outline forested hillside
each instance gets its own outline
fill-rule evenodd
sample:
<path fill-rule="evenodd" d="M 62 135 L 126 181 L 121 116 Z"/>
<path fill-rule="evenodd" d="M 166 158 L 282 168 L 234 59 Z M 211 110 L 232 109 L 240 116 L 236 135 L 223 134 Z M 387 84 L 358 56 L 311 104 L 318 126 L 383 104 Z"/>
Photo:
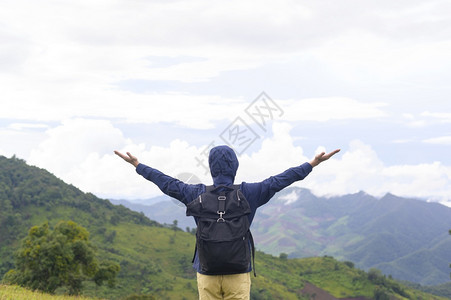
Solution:
<path fill-rule="evenodd" d="M 431 285 L 449 282 L 449 264 L 451 260 L 451 237 L 448 232 L 451 227 L 451 208 L 435 203 L 399 197 L 389 194 L 379 199 L 362 192 L 355 194 L 328 198 L 315 196 L 307 190 L 296 188 L 282 192 L 270 205 L 262 207 L 254 223 L 254 234 L 262 250 L 268 253 L 286 252 L 291 257 L 301 257 L 330 255 L 340 259 L 353 261 L 359 267 L 365 269 L 376 268 L 395 278 L 420 283 L 424 285 Z M 278 228 L 281 234 L 274 237 L 272 232 Z"/>
<path fill-rule="evenodd" d="M 86 228 L 90 234 L 90 240 L 97 249 L 98 256 L 115 262 L 121 266 L 115 289 L 107 286 L 96 287 L 93 282 L 84 282 L 85 289 L 82 294 L 115 299 L 124 299 L 132 294 L 151 295 L 158 299 L 197 299 L 195 275 L 190 264 L 194 247 L 194 236 L 174 226 L 164 226 L 124 207 L 112 205 L 109 201 L 100 199 L 91 194 L 85 194 L 75 187 L 65 183 L 43 169 L 29 166 L 21 159 L 0 157 L 0 259 L 0 277 L 14 267 L 13 253 L 19 248 L 20 240 L 27 235 L 28 230 L 31 226 L 40 225 L 48 220 L 50 226 L 54 226 L 61 220 L 71 220 Z M 253 279 L 252 290 L 252 299 L 308 299 L 309 295 L 326 295 L 324 299 L 348 299 L 358 297 L 362 299 L 384 299 L 390 295 L 399 299 L 441 299 L 409 288 L 383 275 L 377 270 L 372 270 L 368 273 L 356 268 L 352 262 L 340 262 L 329 256 L 325 256 L 300 259 L 288 259 L 284 255 L 277 257 L 258 252 L 256 258 L 257 277 Z M 59 289 L 56 293 L 65 293 L 64 289 Z"/>

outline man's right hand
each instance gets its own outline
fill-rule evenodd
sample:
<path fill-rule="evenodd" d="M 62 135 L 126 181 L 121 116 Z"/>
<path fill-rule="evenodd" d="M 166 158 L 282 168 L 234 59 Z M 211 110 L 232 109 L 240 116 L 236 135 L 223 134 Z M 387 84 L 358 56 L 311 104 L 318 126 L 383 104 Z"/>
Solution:
<path fill-rule="evenodd" d="M 324 152 L 321 153 L 316 155 L 310 162 L 311 166 L 314 167 L 327 160 L 334 155 L 340 151 L 340 149 L 337 149 L 327 154 Z"/>
<path fill-rule="evenodd" d="M 125 155 L 121 153 L 120 152 L 115 150 L 114 153 L 123 159 L 127 162 L 131 164 L 136 168 L 138 166 L 139 162 L 137 158 L 131 154 L 132 153 L 126 152 L 127 155 Z"/>

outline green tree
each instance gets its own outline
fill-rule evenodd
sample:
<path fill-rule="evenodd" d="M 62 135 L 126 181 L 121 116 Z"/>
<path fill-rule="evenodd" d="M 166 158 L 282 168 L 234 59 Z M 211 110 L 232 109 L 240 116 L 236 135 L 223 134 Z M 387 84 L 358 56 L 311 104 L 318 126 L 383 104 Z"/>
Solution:
<path fill-rule="evenodd" d="M 94 282 L 98 285 L 102 285 L 104 281 L 106 281 L 109 287 L 114 287 L 116 281 L 115 281 L 117 273 L 120 271 L 120 266 L 117 264 L 110 262 L 106 262 L 104 261 L 100 263 L 98 270 L 94 276 L 93 278 Z"/>
<path fill-rule="evenodd" d="M 82 288 L 82 281 L 92 279 L 97 285 L 101 285 L 105 280 L 110 284 L 114 284 L 114 279 L 119 270 L 119 265 L 108 262 L 101 263 L 100 266 L 95 256 L 95 249 L 89 241 L 89 234 L 86 229 L 72 221 L 60 221 L 52 231 L 47 222 L 39 226 L 35 226 L 30 229 L 27 237 L 22 240 L 22 244 L 15 257 L 16 268 L 5 274 L 4 279 L 7 282 L 13 283 L 50 293 L 53 293 L 59 287 L 66 286 L 71 294 L 79 294 Z"/>
<path fill-rule="evenodd" d="M 387 293 L 382 287 L 376 286 L 373 297 L 374 297 L 374 300 L 390 300 L 390 296 Z"/>
<path fill-rule="evenodd" d="M 385 285 L 386 283 L 386 279 L 384 275 L 383 275 L 381 271 L 375 268 L 371 268 L 368 272 L 368 279 L 373 283 L 377 285 Z"/>
<path fill-rule="evenodd" d="M 173 222 L 171 226 L 170 225 L 171 229 L 174 231 L 174 235 L 178 229 L 178 220 L 173 220 Z"/>
<path fill-rule="evenodd" d="M 287 260 L 288 258 L 288 254 L 284 253 L 280 253 L 279 258 L 282 260 Z"/>

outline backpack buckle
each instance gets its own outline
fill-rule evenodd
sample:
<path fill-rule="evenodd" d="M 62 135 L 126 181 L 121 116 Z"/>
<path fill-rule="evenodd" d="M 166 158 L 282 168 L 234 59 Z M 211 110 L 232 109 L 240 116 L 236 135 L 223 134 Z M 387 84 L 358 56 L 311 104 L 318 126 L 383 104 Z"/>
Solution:
<path fill-rule="evenodd" d="M 225 195 L 219 195 L 217 199 L 218 199 L 218 209 L 217 214 L 218 212 L 219 217 L 217 221 L 218 222 L 225 222 L 223 216 L 225 213 L 225 202 L 227 198 Z"/>
<path fill-rule="evenodd" d="M 225 222 L 225 220 L 222 216 L 226 213 L 224 212 L 217 211 L 218 215 L 219 213 L 219 219 L 218 217 L 217 222 Z"/>

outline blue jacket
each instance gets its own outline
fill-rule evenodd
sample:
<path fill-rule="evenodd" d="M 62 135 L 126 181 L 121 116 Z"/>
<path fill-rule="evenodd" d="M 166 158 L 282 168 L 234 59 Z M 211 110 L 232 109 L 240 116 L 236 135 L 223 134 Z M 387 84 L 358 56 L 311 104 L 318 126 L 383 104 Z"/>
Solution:
<path fill-rule="evenodd" d="M 257 208 L 267 203 L 274 195 L 277 192 L 297 181 L 304 179 L 312 170 L 312 166 L 307 162 L 299 166 L 290 168 L 279 174 L 268 178 L 260 182 L 254 183 L 241 182 L 241 191 L 249 203 L 251 210 L 249 217 L 250 225 L 256 213 Z M 157 185 L 162 192 L 180 201 L 186 205 L 195 199 L 201 194 L 205 192 L 205 184 L 187 184 L 179 180 L 143 164 L 139 164 L 136 169 L 137 173 Z M 218 146 L 211 149 L 209 156 L 209 163 L 211 175 L 215 186 L 222 185 L 233 185 L 235 177 L 239 164 L 238 160 L 234 151 L 229 146 Z M 196 256 L 193 266 L 199 273 L 199 263 Z"/>

